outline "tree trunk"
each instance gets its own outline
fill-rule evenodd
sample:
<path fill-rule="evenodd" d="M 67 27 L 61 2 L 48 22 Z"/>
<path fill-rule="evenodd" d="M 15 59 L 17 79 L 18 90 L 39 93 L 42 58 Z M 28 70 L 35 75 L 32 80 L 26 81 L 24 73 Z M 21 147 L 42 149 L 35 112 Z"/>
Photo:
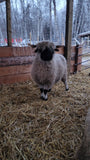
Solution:
<path fill-rule="evenodd" d="M 7 36 L 8 46 L 12 46 L 12 36 L 11 23 L 11 13 L 10 0 L 6 0 L 6 13 L 7 27 Z"/>
<path fill-rule="evenodd" d="M 59 36 L 58 32 L 59 34 L 58 29 L 57 19 L 56 10 L 56 2 L 57 1 L 53 0 L 54 9 L 54 13 L 55 25 L 54 24 L 55 28 L 53 29 L 55 29 L 54 33 L 55 31 L 55 40 L 56 42 L 59 41 Z"/>
<path fill-rule="evenodd" d="M 52 41 L 52 0 L 50 0 L 50 41 Z"/>

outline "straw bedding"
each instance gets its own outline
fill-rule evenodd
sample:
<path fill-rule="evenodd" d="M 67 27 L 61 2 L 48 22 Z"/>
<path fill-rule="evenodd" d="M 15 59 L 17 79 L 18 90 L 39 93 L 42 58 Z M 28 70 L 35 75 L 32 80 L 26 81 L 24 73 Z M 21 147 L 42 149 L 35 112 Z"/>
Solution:
<path fill-rule="evenodd" d="M 89 74 L 89 70 L 69 76 L 69 87 L 70 89 L 67 93 L 62 82 L 57 83 L 53 88 L 51 92 L 48 97 L 48 101 L 42 101 L 40 98 L 40 93 L 38 88 L 35 83 L 31 82 L 20 83 L 0 86 L 0 160 L 72 160 L 76 159 L 76 154 L 82 142 L 83 137 L 84 133 L 85 123 L 85 118 L 89 104 L 89 98 L 90 93 L 89 83 L 90 78 Z"/>

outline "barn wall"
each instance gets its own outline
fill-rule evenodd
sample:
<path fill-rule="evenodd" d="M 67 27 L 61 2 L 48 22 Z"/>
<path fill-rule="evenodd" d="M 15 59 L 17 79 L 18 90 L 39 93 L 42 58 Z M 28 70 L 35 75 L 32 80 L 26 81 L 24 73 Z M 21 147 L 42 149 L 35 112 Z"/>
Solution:
<path fill-rule="evenodd" d="M 27 81 L 31 79 L 30 70 L 31 72 L 31 66 L 35 56 L 34 49 L 33 49 L 30 47 L 0 47 L 0 84 L 8 84 L 12 83 L 21 82 Z M 73 46 L 72 49 L 71 64 L 70 73 L 73 73 L 74 71 L 75 58 L 75 54 L 76 50 L 74 49 L 77 47 Z M 57 53 L 64 54 L 64 46 L 60 46 L 59 48 L 59 52 Z M 78 62 L 81 61 L 81 57 L 79 57 Z M 80 69 L 81 65 L 79 65 L 78 68 L 79 71 Z M 81 51 L 80 49 L 80 53 L 81 55 Z"/>

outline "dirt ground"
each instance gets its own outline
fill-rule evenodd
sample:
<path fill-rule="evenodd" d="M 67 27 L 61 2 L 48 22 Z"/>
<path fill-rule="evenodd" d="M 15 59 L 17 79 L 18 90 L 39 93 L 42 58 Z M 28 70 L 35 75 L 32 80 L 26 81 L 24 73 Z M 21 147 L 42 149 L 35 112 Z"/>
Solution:
<path fill-rule="evenodd" d="M 57 83 L 52 89 L 52 90 L 48 95 L 48 101 L 44 101 L 40 99 L 40 92 L 37 86 L 34 82 L 30 81 L 29 82 L 13 84 L 9 85 L 1 85 L 0 88 L 0 160 L 78 160 L 76 157 L 78 151 L 82 143 L 84 135 L 85 126 L 85 122 L 87 111 L 90 105 L 90 80 L 89 69 L 86 70 L 73 75 L 70 75 L 68 80 L 69 88 L 68 92 L 65 91 L 64 84 L 61 82 Z"/>

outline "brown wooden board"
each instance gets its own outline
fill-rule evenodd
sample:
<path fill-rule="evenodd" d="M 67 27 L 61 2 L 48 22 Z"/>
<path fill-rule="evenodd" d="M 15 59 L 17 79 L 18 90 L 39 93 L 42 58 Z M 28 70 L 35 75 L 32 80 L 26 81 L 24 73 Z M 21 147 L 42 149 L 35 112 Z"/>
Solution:
<path fill-rule="evenodd" d="M 58 53 L 64 55 L 64 46 L 59 46 L 58 49 L 60 51 L 56 52 L 54 53 Z"/>
<path fill-rule="evenodd" d="M 13 83 L 22 82 L 26 81 L 31 80 L 31 77 L 29 73 L 25 73 L 27 74 L 22 74 L 14 75 L 4 76 L 0 77 L 0 84 L 9 84 Z"/>
<path fill-rule="evenodd" d="M 80 57 L 82 56 L 78 57 L 78 63 L 80 63 L 77 67 L 77 71 L 81 71 L 81 67 L 82 57 Z"/>
<path fill-rule="evenodd" d="M 75 61 L 73 60 L 71 60 L 70 67 L 70 73 L 74 73 L 74 67 Z"/>
<path fill-rule="evenodd" d="M 30 56 L 31 54 L 31 56 L 35 55 L 34 49 L 30 47 L 0 47 L 0 56 L 1 58 L 6 57 L 11 57 L 24 56 Z M 64 46 L 60 46 L 58 49 L 60 50 L 57 52 L 56 53 L 64 54 Z"/>
<path fill-rule="evenodd" d="M 75 53 L 76 49 L 76 46 L 72 46 L 71 49 L 71 53 Z"/>
<path fill-rule="evenodd" d="M 35 50 L 30 47 L 0 47 L 0 57 L 10 57 L 23 56 L 35 55 L 34 51 Z"/>
<path fill-rule="evenodd" d="M 30 70 L 31 72 L 31 66 L 33 61 L 35 57 L 34 49 L 33 49 L 30 47 L 0 47 L 0 84 L 6 84 L 4 83 L 8 84 L 13 83 L 26 81 L 31 79 Z M 74 46 L 73 45 L 71 49 L 72 51 L 71 58 L 70 69 L 70 73 L 74 73 L 75 55 L 76 47 Z M 65 47 L 63 46 L 59 46 L 59 51 L 55 53 L 64 54 L 64 51 Z M 78 49 L 79 53 L 78 54 L 80 55 L 82 52 L 82 48 L 80 48 Z M 81 61 L 81 57 L 83 56 L 79 56 L 78 58 L 78 63 L 82 62 Z M 80 72 L 81 68 L 81 65 L 78 65 L 78 69 Z"/>
<path fill-rule="evenodd" d="M 22 57 L 18 56 L 20 57 L 6 57 L 0 58 L 0 67 L 7 66 L 21 65 L 24 64 L 32 64 L 33 61 L 35 56 L 20 56 Z"/>
<path fill-rule="evenodd" d="M 22 74 L 26 73 L 30 73 L 31 69 L 31 65 L 21 65 L 17 66 L 12 66 L 4 67 L 0 67 L 0 77 L 4 76 L 13 75 Z"/>

